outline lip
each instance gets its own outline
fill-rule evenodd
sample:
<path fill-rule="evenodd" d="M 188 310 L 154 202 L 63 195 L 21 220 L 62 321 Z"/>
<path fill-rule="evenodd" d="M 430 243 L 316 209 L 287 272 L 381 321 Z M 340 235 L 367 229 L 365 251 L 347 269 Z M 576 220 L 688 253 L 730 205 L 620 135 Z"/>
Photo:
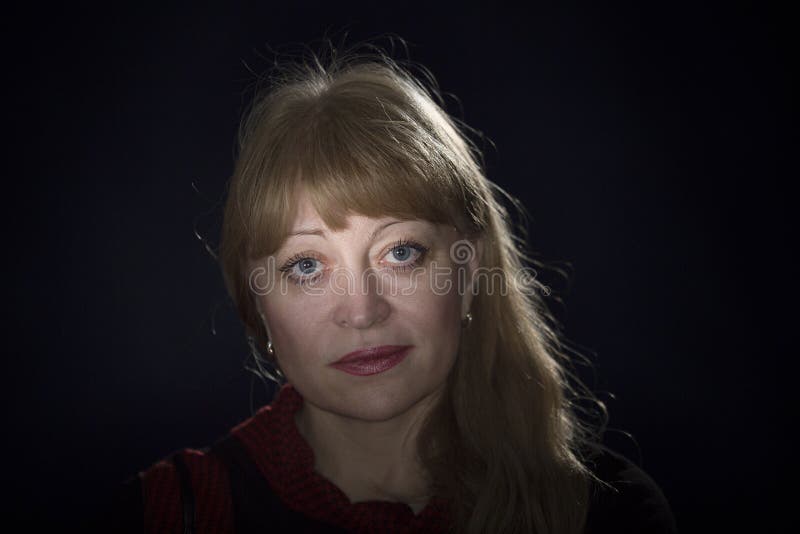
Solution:
<path fill-rule="evenodd" d="M 351 352 L 347 354 L 335 362 L 333 364 L 346 363 L 366 359 L 377 359 L 384 358 L 400 351 L 410 348 L 412 346 L 406 345 L 386 345 L 382 346 L 370 347 Z"/>
<path fill-rule="evenodd" d="M 373 347 L 356 351 L 349 353 L 335 362 L 329 364 L 333 367 L 353 375 L 364 376 L 376 374 L 383 372 L 397 365 L 402 361 L 413 346 L 386 345 L 386 346 Z"/>

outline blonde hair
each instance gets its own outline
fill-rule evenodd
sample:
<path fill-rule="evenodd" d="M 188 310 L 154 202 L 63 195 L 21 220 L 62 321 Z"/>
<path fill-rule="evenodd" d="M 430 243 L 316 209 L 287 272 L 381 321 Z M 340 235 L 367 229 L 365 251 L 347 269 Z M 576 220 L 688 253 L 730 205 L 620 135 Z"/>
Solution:
<path fill-rule="evenodd" d="M 431 479 L 432 491 L 450 502 L 454 532 L 578 533 L 583 530 L 588 506 L 590 470 L 584 465 L 583 446 L 599 436 L 578 417 L 576 399 L 594 399 L 575 377 L 555 322 L 540 294 L 514 276 L 532 262 L 514 231 L 501 197 L 509 198 L 520 209 L 513 197 L 487 179 L 481 167 L 481 153 L 465 133 L 468 128 L 447 114 L 433 75 L 419 66 L 428 86 L 408 68 L 371 45 L 369 53 L 357 53 L 356 47 L 338 58 L 333 52 L 323 61 L 317 56 L 283 65 L 269 79 L 269 86 L 257 95 L 240 126 L 238 156 L 226 199 L 219 257 L 225 283 L 254 346 L 265 347 L 268 338 L 258 314 L 248 280 L 247 261 L 272 254 L 288 234 L 301 185 L 327 226 L 335 230 L 343 229 L 347 214 L 406 217 L 453 225 L 465 235 L 484 238 L 481 268 L 501 275 L 504 291 L 487 291 L 479 285 L 472 302 L 473 325 L 463 331 L 459 352 L 441 403 L 428 414 L 418 438 L 418 454 Z"/>

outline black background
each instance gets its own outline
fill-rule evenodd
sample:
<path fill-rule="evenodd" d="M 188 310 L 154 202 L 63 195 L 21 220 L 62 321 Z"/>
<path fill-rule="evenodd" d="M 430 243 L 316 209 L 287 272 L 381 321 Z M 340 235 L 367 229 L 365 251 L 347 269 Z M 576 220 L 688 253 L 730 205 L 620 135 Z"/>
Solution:
<path fill-rule="evenodd" d="M 449 98 L 448 110 L 488 136 L 498 148 L 485 147 L 489 177 L 522 200 L 532 216 L 530 244 L 544 259 L 572 264 L 565 309 L 558 309 L 568 337 L 592 355 L 598 379 L 589 383 L 607 401 L 611 416 L 609 442 L 644 466 L 670 499 L 681 532 L 778 530 L 790 512 L 790 429 L 796 422 L 788 405 L 797 368 L 788 341 L 795 317 L 789 184 L 797 178 L 787 163 L 791 115 L 787 15 L 762 4 L 558 2 L 511 6 L 311 2 L 283 3 L 252 2 L 235 5 L 37 5 L 5 17 L 6 143 L 5 209 L 7 292 L 4 374 L 4 484 L 11 495 L 6 516 L 30 524 L 76 526 L 78 519 L 99 508 L 115 484 L 178 448 L 206 446 L 270 398 L 242 367 L 247 353 L 242 330 L 225 296 L 218 268 L 195 235 L 195 229 L 216 245 L 223 187 L 232 169 L 235 131 L 253 73 L 266 69 L 271 47 L 318 41 L 326 31 L 352 43 L 390 32 L 408 40 L 411 59 L 428 66 Z"/>

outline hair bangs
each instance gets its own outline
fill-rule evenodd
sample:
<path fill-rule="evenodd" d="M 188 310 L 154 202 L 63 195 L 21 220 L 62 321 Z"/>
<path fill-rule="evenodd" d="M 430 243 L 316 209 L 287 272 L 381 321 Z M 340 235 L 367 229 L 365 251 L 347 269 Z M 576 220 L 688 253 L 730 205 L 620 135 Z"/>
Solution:
<path fill-rule="evenodd" d="M 359 108 L 343 114 L 339 109 L 352 102 L 333 102 L 317 110 L 316 116 L 303 124 L 298 121 L 295 131 L 285 133 L 293 142 L 280 142 L 281 150 L 257 180 L 263 188 L 262 194 L 256 196 L 259 205 L 252 206 L 257 223 L 251 230 L 251 255 L 261 258 L 276 251 L 290 233 L 301 194 L 305 193 L 325 224 L 335 232 L 346 228 L 346 217 L 354 214 L 377 218 L 389 216 L 405 219 L 420 219 L 439 224 L 452 224 L 463 231 L 465 210 L 463 188 L 464 178 L 459 175 L 446 146 L 420 125 L 410 121 L 386 120 L 384 104 L 373 110 Z"/>

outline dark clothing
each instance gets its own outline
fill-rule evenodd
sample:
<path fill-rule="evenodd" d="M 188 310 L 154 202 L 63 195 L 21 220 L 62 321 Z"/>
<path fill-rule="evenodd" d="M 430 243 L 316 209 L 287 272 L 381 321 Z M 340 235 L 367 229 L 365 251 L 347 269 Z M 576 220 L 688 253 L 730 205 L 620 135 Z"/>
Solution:
<path fill-rule="evenodd" d="M 313 451 L 297 429 L 293 416 L 304 400 L 289 384 L 283 386 L 273 404 L 261 408 L 254 416 L 233 428 L 222 440 L 203 450 L 181 449 L 126 481 L 116 501 L 116 509 L 111 511 L 109 531 L 117 532 L 206 534 L 213 533 L 300 532 L 305 533 L 394 532 L 443 533 L 450 522 L 445 500 L 434 498 L 417 514 L 405 503 L 382 501 L 351 502 L 338 487 L 315 471 Z M 591 467 L 597 475 L 619 491 L 614 491 L 594 483 L 586 533 L 677 533 L 669 506 L 661 490 L 647 474 L 622 456 L 604 448 Z"/>

